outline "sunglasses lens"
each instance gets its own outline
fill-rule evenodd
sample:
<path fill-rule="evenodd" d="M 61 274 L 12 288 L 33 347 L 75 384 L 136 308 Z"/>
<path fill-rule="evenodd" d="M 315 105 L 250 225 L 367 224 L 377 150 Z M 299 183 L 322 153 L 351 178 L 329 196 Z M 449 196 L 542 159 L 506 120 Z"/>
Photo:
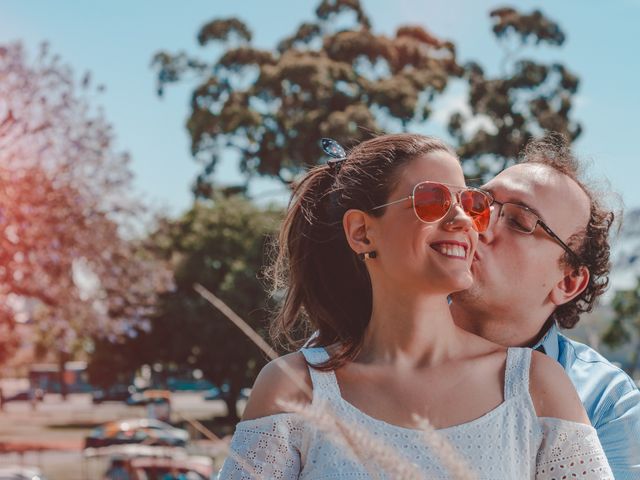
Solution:
<path fill-rule="evenodd" d="M 414 191 L 414 205 L 416 214 L 422 221 L 429 222 L 435 222 L 445 217 L 451 208 L 452 198 L 449 188 L 445 185 L 433 182 L 425 182 L 417 185 Z M 490 220 L 490 200 L 489 196 L 478 190 L 462 190 L 460 194 L 460 200 L 462 207 L 465 212 L 472 220 L 474 229 L 479 232 L 483 232 L 488 228 Z"/>
<path fill-rule="evenodd" d="M 414 191 L 414 205 L 417 216 L 422 220 L 426 222 L 432 222 L 442 219 L 447 213 L 451 205 L 451 196 L 446 186 L 436 183 L 430 183 L 426 182 L 417 185 Z"/>
<path fill-rule="evenodd" d="M 461 193 L 461 203 L 464 210 L 471 219 L 475 230 L 481 233 L 485 231 L 488 228 L 490 220 L 490 201 L 488 196 L 481 192 L 476 190 L 466 190 Z"/>

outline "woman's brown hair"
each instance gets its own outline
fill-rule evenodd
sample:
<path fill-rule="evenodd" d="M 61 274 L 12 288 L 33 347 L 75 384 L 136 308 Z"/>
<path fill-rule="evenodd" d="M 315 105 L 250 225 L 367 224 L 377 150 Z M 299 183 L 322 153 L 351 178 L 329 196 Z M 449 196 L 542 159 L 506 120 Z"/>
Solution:
<path fill-rule="evenodd" d="M 321 365 L 320 369 L 334 369 L 353 359 L 359 351 L 364 333 L 370 319 L 372 304 L 372 293 L 369 275 L 365 266 L 348 245 L 342 225 L 342 217 L 348 209 L 358 209 L 380 217 L 385 209 L 370 211 L 375 206 L 385 203 L 396 184 L 400 169 L 413 159 L 437 151 L 444 151 L 456 156 L 453 150 L 439 139 L 416 134 L 393 134 L 380 136 L 363 142 L 351 150 L 345 160 L 336 165 L 325 165 L 312 168 L 296 186 L 278 237 L 277 255 L 270 270 L 274 296 L 282 298 L 280 307 L 271 325 L 271 336 L 277 344 L 297 348 L 308 340 L 310 346 L 326 346 L 336 344 L 330 360 Z"/>

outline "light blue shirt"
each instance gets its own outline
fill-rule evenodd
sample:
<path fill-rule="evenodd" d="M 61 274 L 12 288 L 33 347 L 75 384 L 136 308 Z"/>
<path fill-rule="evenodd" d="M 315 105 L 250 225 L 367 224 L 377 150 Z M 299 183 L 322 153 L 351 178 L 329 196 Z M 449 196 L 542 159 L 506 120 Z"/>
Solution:
<path fill-rule="evenodd" d="M 555 323 L 540 341 L 533 348 L 544 347 L 545 354 L 555 359 L 562 365 L 575 387 L 593 426 L 596 430 L 613 472 L 616 480 L 640 480 L 640 392 L 634 382 L 625 372 L 611 363 L 590 347 L 570 339 L 560 333 Z"/>

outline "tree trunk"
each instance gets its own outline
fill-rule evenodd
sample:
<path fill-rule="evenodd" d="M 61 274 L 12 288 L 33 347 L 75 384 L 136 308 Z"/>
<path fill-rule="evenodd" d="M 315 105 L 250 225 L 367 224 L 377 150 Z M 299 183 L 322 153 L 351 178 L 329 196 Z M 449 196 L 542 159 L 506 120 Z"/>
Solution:
<path fill-rule="evenodd" d="M 63 400 L 66 400 L 67 398 L 68 391 L 65 376 L 65 366 L 68 356 L 66 352 L 60 351 L 58 358 L 59 363 L 58 365 L 59 369 L 59 373 L 60 393 Z"/>
<path fill-rule="evenodd" d="M 240 418 L 237 413 L 236 403 L 237 399 L 230 396 L 224 398 L 224 400 L 227 407 L 227 413 L 226 418 L 230 424 L 232 423 L 234 424 L 239 422 Z"/>
<path fill-rule="evenodd" d="M 226 419 L 231 423 L 236 424 L 240 419 L 237 410 L 237 401 L 239 397 L 240 391 L 240 387 L 231 382 L 228 394 L 224 396 L 224 400 L 227 407 L 227 414 Z"/>

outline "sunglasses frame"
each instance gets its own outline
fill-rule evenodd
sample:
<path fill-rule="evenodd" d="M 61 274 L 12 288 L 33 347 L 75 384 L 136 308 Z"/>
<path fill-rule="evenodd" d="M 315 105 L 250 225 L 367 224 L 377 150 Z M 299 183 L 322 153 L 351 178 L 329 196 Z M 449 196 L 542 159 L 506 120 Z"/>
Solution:
<path fill-rule="evenodd" d="M 495 200 L 489 193 L 481 189 L 473 187 L 463 187 L 432 181 L 423 181 L 416 184 L 413 188 L 411 194 L 405 197 L 371 208 L 371 211 L 379 209 L 406 201 L 411 200 L 413 210 L 417 218 L 422 222 L 427 224 L 439 222 L 448 215 L 452 208 L 456 205 L 462 205 L 460 195 L 462 192 L 471 191 L 480 193 L 487 198 L 487 211 Z M 419 186 L 425 184 L 432 184 L 442 186 L 449 192 L 450 198 L 453 200 L 444 214 L 437 219 L 431 221 L 427 221 L 421 218 L 418 214 L 415 203 L 415 194 L 416 190 Z M 486 228 L 481 231 L 477 230 L 472 218 L 465 210 L 465 214 L 472 219 L 473 228 L 480 233 L 486 231 Z M 489 223 L 486 224 L 488 229 Z M 489 222 L 490 220 L 490 212 L 489 214 Z"/>

